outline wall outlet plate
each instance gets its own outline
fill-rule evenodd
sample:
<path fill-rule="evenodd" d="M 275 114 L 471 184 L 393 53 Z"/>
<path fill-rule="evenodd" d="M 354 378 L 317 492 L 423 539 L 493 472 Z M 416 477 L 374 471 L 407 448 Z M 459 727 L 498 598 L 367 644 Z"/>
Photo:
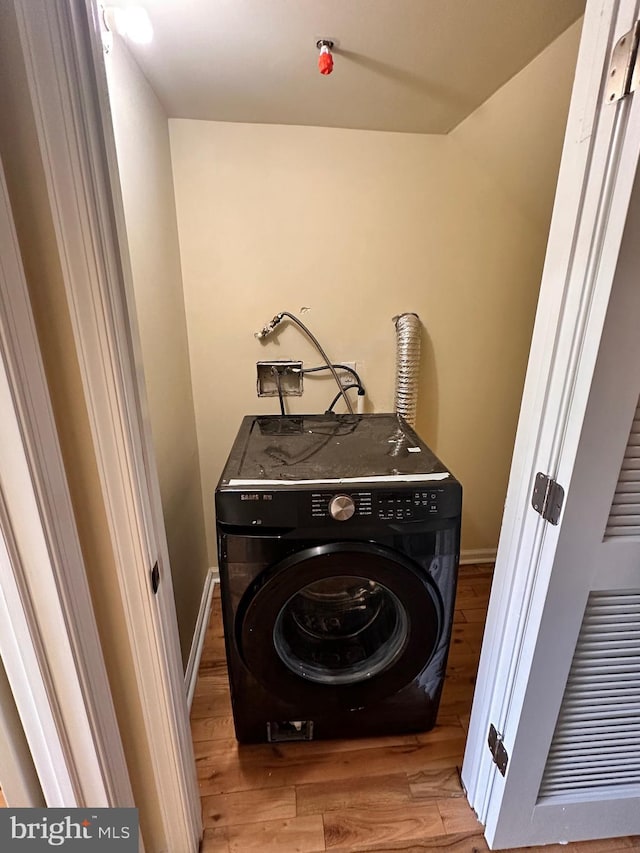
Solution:
<path fill-rule="evenodd" d="M 355 383 L 356 381 L 355 377 L 347 371 L 336 368 L 336 371 L 343 387 Z M 342 361 L 339 363 L 356 371 L 357 371 L 356 361 Z"/>
<path fill-rule="evenodd" d="M 279 385 L 282 396 L 301 396 L 303 392 L 303 384 L 302 361 L 283 360 L 257 361 L 257 397 L 277 397 L 279 393 Z"/>

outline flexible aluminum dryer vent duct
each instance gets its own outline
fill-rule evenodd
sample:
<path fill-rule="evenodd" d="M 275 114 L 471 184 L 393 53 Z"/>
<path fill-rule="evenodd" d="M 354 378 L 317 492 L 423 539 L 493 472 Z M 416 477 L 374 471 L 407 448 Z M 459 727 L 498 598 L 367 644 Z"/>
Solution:
<path fill-rule="evenodd" d="M 417 405 L 421 336 L 421 324 L 419 316 L 414 313 L 404 313 L 393 318 L 396 327 L 397 339 L 396 374 L 395 411 L 403 417 L 411 426 L 415 426 Z"/>

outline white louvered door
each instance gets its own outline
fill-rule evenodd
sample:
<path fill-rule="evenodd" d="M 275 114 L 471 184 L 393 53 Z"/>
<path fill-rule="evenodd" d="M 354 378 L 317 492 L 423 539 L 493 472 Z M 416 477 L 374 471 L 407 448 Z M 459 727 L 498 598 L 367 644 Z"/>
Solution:
<path fill-rule="evenodd" d="M 608 795 L 626 790 L 636 794 L 640 783 L 640 591 L 630 592 L 592 592 L 588 600 L 561 707 L 538 796 L 540 800 L 556 797 L 566 799 L 575 796 Z"/>
<path fill-rule="evenodd" d="M 640 401 L 639 399 L 619 475 L 605 533 L 605 538 L 640 536 Z"/>
<path fill-rule="evenodd" d="M 517 437 L 462 776 L 470 802 L 483 824 L 491 849 L 640 834 L 640 179 L 636 176 L 640 149 L 640 91 L 609 104 L 609 60 L 616 41 L 632 27 L 640 11 L 637 0 L 588 0 L 575 84 Z M 536 472 L 550 474 L 566 491 L 558 526 L 542 519 L 530 504 Z M 493 724 L 509 758 L 504 776 L 493 761 L 486 739 Z"/>

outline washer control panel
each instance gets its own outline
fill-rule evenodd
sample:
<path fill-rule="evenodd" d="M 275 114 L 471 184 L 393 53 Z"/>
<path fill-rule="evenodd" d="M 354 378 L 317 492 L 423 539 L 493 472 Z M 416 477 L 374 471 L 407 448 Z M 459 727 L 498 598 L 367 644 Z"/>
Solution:
<path fill-rule="evenodd" d="M 410 520 L 416 518 L 421 519 L 431 516 L 438 516 L 440 509 L 440 496 L 443 490 L 422 488 L 418 490 L 402 490 L 377 493 L 377 517 L 383 520 Z"/>
<path fill-rule="evenodd" d="M 391 490 L 361 491 L 312 492 L 311 497 L 311 519 L 331 519 L 338 522 L 347 522 L 351 519 L 372 518 L 390 522 L 423 520 L 443 515 L 447 509 L 446 490 L 440 487 L 425 488 L 421 484 L 420 488 L 399 488 Z"/>
<path fill-rule="evenodd" d="M 236 489 L 218 492 L 216 496 L 216 510 L 218 523 L 237 526 L 287 529 L 303 526 L 331 529 L 337 526 L 344 530 L 374 527 L 378 524 L 392 525 L 395 529 L 400 524 L 412 525 L 418 522 L 441 521 L 461 514 L 462 490 L 458 481 L 452 480 L 446 483 L 390 485 L 348 488 L 353 484 L 324 485 L 319 488 L 301 490 L 294 488 L 270 489 Z"/>
<path fill-rule="evenodd" d="M 311 497 L 311 518 L 322 519 L 329 517 L 337 521 L 347 521 L 354 516 L 363 517 L 372 517 L 372 492 L 312 492 Z"/>

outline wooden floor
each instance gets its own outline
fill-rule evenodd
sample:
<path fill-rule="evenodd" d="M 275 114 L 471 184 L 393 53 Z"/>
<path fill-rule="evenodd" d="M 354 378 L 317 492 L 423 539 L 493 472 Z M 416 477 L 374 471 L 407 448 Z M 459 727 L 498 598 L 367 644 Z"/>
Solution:
<path fill-rule="evenodd" d="M 227 679 L 219 598 L 215 596 L 192 709 L 192 730 L 200 783 L 205 830 L 201 853 L 292 853 L 376 851 L 380 853 L 443 851 L 450 853 L 477 853 L 488 850 L 481 828 L 462 793 L 459 777 L 492 573 L 485 567 L 465 566 L 461 570 L 448 672 L 436 728 L 425 734 L 371 739 L 241 746 L 235 741 Z M 526 849 L 551 853 L 609 853 L 640 849 L 640 839 L 621 838 Z"/>

